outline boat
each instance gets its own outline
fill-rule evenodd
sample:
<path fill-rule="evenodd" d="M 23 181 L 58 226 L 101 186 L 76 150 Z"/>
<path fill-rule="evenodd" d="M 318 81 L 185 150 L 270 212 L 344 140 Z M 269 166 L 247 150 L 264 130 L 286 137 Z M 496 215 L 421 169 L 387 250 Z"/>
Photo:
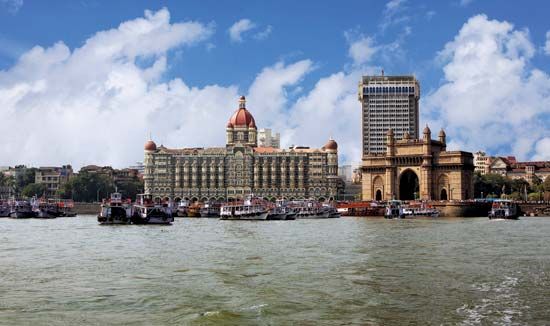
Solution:
<path fill-rule="evenodd" d="M 35 214 L 36 218 L 48 219 L 57 218 L 60 214 L 58 206 L 54 203 L 46 200 L 43 198 L 38 199 L 33 197 L 32 204 L 32 208 Z"/>
<path fill-rule="evenodd" d="M 201 217 L 201 206 L 199 202 L 195 202 L 188 207 L 187 213 L 187 217 Z"/>
<path fill-rule="evenodd" d="M 3 200 L 0 200 L 0 218 L 3 217 L 8 217 L 10 212 L 10 208 L 8 202 Z"/>
<path fill-rule="evenodd" d="M 392 200 L 387 203 L 384 215 L 385 218 L 389 219 L 400 218 L 404 218 L 403 210 L 402 206 L 402 202 L 398 200 Z"/>
<path fill-rule="evenodd" d="M 492 205 L 492 207 L 488 215 L 489 219 L 512 219 L 517 220 L 519 217 L 519 210 L 517 204 L 510 200 L 495 200 Z"/>
<path fill-rule="evenodd" d="M 187 200 L 183 200 L 179 202 L 177 207 L 176 210 L 176 216 L 179 217 L 187 217 L 189 205 L 189 203 Z"/>
<path fill-rule="evenodd" d="M 205 203 L 204 204 L 200 209 L 199 211 L 201 217 L 220 217 L 221 202 L 210 201 Z"/>
<path fill-rule="evenodd" d="M 402 205 L 402 214 L 403 214 L 402 218 L 417 217 L 430 217 L 435 218 L 439 217 L 440 212 L 436 209 L 428 205 L 424 201 L 420 204 L 416 204 Z"/>
<path fill-rule="evenodd" d="M 231 203 L 221 206 L 220 215 L 220 220 L 266 220 L 269 212 L 266 202 L 258 198 L 250 196 L 243 202 Z"/>
<path fill-rule="evenodd" d="M 307 200 L 303 201 L 295 201 L 292 205 L 296 212 L 296 219 L 310 219 L 325 218 L 329 218 L 331 212 L 324 207 L 318 202 L 313 200 Z"/>
<path fill-rule="evenodd" d="M 133 224 L 158 224 L 167 225 L 172 223 L 174 219 L 172 211 L 171 202 L 164 202 L 156 203 L 154 202 L 151 194 L 138 194 L 135 204 L 133 206 L 133 214 L 131 219 Z"/>
<path fill-rule="evenodd" d="M 328 214 L 327 218 L 340 218 L 341 216 L 341 214 L 336 207 L 332 206 L 333 205 L 324 204 L 323 206 L 323 210 Z"/>
<path fill-rule="evenodd" d="M 51 199 L 50 201 L 56 204 L 58 208 L 59 212 L 58 218 L 59 217 L 75 217 L 77 214 L 73 211 L 74 205 L 74 204 L 73 200 L 69 199 Z"/>
<path fill-rule="evenodd" d="M 100 212 L 98 216 L 98 222 L 103 225 L 124 224 L 130 224 L 133 213 L 133 208 L 130 202 L 123 202 L 121 193 L 115 192 L 110 195 L 110 199 L 102 202 Z"/>
<path fill-rule="evenodd" d="M 11 201 L 10 202 L 10 208 L 9 217 L 12 218 L 18 218 L 16 219 L 25 218 L 32 218 L 36 216 L 35 212 L 33 212 L 32 207 L 29 201 L 25 200 L 13 200 Z"/>

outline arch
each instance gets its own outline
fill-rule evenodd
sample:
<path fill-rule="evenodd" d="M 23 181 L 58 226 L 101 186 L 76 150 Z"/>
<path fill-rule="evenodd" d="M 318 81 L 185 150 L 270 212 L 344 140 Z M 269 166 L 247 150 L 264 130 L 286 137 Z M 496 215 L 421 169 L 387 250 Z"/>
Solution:
<path fill-rule="evenodd" d="M 184 199 L 185 201 L 189 201 L 191 199 L 189 197 L 185 197 Z"/>
<path fill-rule="evenodd" d="M 198 198 L 197 197 L 193 197 L 192 199 L 191 197 L 191 202 L 193 202 L 193 203 L 198 201 Z"/>
<path fill-rule="evenodd" d="M 290 201 L 294 201 L 295 199 L 296 198 L 292 197 L 288 200 Z"/>
<path fill-rule="evenodd" d="M 174 202 L 178 203 L 181 202 L 182 199 L 179 197 L 175 197 L 174 200 Z"/>
<path fill-rule="evenodd" d="M 323 197 L 319 197 L 318 200 L 320 202 L 324 202 L 326 199 Z"/>
<path fill-rule="evenodd" d="M 410 169 L 405 169 L 401 174 L 399 178 L 399 200 L 414 200 L 419 192 L 419 179 L 417 175 L 414 171 Z"/>
<path fill-rule="evenodd" d="M 448 200 L 447 191 L 444 187 L 442 190 L 441 188 L 440 196 L 440 200 Z"/>
<path fill-rule="evenodd" d="M 154 202 L 157 204 L 160 204 L 161 200 L 161 197 L 158 196 L 154 198 Z"/>
<path fill-rule="evenodd" d="M 225 198 L 223 197 L 219 197 L 218 200 L 221 201 L 225 201 Z"/>
<path fill-rule="evenodd" d="M 334 201 L 334 197 L 329 197 L 328 201 L 330 202 Z"/>
<path fill-rule="evenodd" d="M 375 195 L 375 200 L 379 201 L 382 200 L 382 196 L 384 184 L 384 181 L 382 177 L 380 176 L 376 176 L 373 180 L 372 185 L 373 183 L 373 190 L 372 190 Z M 380 196 L 377 195 L 380 194 Z"/>
<path fill-rule="evenodd" d="M 212 197 L 208 200 L 212 201 L 216 201 L 216 197 Z"/>
<path fill-rule="evenodd" d="M 382 193 L 380 189 L 378 189 L 376 190 L 375 199 L 377 201 L 381 201 L 382 199 Z"/>
<path fill-rule="evenodd" d="M 167 202 L 171 200 L 170 199 L 167 195 L 166 198 L 165 196 L 163 200 Z"/>
<path fill-rule="evenodd" d="M 208 198 L 206 197 L 202 197 L 200 201 L 203 202 L 209 201 L 208 200 Z"/>

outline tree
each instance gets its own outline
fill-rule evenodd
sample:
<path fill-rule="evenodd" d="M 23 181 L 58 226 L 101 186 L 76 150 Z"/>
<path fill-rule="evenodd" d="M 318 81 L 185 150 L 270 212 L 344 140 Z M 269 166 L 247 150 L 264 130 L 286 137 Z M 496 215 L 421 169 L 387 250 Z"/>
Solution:
<path fill-rule="evenodd" d="M 118 190 L 122 195 L 125 198 L 135 199 L 137 194 L 142 193 L 143 193 L 144 184 L 142 180 L 136 179 L 137 180 L 128 181 L 124 181 L 117 183 L 117 186 Z"/>
<path fill-rule="evenodd" d="M 105 198 L 106 198 L 114 191 L 114 187 L 111 181 L 107 176 L 95 173 L 89 173 L 84 171 L 74 177 L 57 192 L 65 198 L 72 198 L 76 201 L 91 202 Z"/>
<path fill-rule="evenodd" d="M 477 172 L 474 176 L 474 195 L 477 197 L 481 197 L 481 193 L 483 192 L 483 196 L 486 197 L 493 194 L 496 198 L 500 197 L 504 188 L 509 194 L 511 187 L 511 185 L 509 180 L 501 175 L 497 174 L 488 174 L 482 175 Z"/>
<path fill-rule="evenodd" d="M 47 188 L 45 184 L 30 183 L 32 184 L 27 184 L 21 191 L 21 195 L 24 197 L 31 197 L 35 196 L 39 197 L 43 195 L 46 192 Z"/>
<path fill-rule="evenodd" d="M 22 172 L 17 174 L 16 182 L 15 186 L 17 191 L 22 193 L 22 191 L 26 186 L 34 183 L 35 181 L 35 174 L 37 170 L 36 168 L 27 168 L 24 166 L 16 166 L 16 168 L 18 168 L 22 170 Z"/>

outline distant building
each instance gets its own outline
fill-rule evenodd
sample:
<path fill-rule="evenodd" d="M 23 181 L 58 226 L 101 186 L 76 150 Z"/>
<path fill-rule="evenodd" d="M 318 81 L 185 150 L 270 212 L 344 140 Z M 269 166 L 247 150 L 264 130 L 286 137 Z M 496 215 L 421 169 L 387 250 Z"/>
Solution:
<path fill-rule="evenodd" d="M 36 170 L 35 175 L 35 183 L 47 185 L 45 196 L 49 197 L 54 197 L 59 189 L 73 176 L 73 170 L 71 165 L 65 165 L 60 167 L 40 167 Z"/>
<path fill-rule="evenodd" d="M 140 178 L 138 169 L 132 169 L 134 168 L 115 169 L 110 166 L 105 166 L 89 165 L 81 168 L 79 172 L 85 172 L 94 174 L 99 174 L 104 176 L 113 182 L 114 186 L 122 182 L 130 182 Z"/>
<path fill-rule="evenodd" d="M 272 134 L 272 130 L 270 129 L 260 129 L 258 132 L 258 147 L 265 147 L 280 148 L 280 134 L 278 133 Z"/>
<path fill-rule="evenodd" d="M 518 162 L 514 156 L 507 156 L 505 157 L 493 157 L 489 158 L 488 173 L 497 174 L 513 179 L 523 179 L 531 183 L 537 179 L 544 181 L 550 174 L 550 161 L 532 161 Z"/>
<path fill-rule="evenodd" d="M 406 133 L 413 139 L 419 139 L 419 107 L 420 89 L 419 84 L 414 76 L 384 76 L 383 71 L 381 76 L 364 76 L 359 85 L 359 91 L 358 98 L 362 105 L 362 151 L 363 157 L 373 154 L 383 154 L 386 150 L 386 133 L 391 127 L 396 139 L 402 139 Z"/>
<path fill-rule="evenodd" d="M 300 147 L 296 146 L 286 149 L 258 146 L 257 128 L 253 117 L 246 107 L 246 102 L 244 96 L 239 99 L 239 107 L 230 118 L 226 126 L 226 143 L 224 147 L 204 148 L 190 148 L 170 149 L 163 146 L 158 146 L 151 140 L 144 145 L 144 161 L 145 169 L 144 180 L 146 193 L 152 194 L 156 199 L 189 200 L 193 201 L 214 199 L 223 200 L 242 199 L 246 196 L 252 194 L 272 200 L 277 198 L 296 199 L 314 198 L 321 200 L 329 200 L 336 199 L 341 180 L 338 176 L 338 145 L 332 138 L 321 148 Z"/>
<path fill-rule="evenodd" d="M 352 176 L 352 167 L 353 166 L 349 165 L 338 166 L 338 176 L 345 182 L 351 182 Z"/>
<path fill-rule="evenodd" d="M 129 167 L 129 169 L 132 169 L 137 170 L 140 178 L 143 178 L 144 170 L 145 168 L 142 162 L 136 162 L 136 164 L 132 166 Z"/>
<path fill-rule="evenodd" d="M 475 170 L 476 173 L 480 173 L 482 175 L 488 173 L 490 160 L 490 157 L 486 155 L 486 153 L 482 151 L 479 151 L 473 154 L 474 158 L 474 162 Z"/>

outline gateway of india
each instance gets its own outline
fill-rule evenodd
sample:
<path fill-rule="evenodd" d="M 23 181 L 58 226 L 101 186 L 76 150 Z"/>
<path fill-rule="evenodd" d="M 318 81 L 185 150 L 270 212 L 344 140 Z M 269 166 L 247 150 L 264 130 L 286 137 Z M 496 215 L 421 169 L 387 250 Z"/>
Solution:
<path fill-rule="evenodd" d="M 210 148 L 190 148 L 172 149 L 157 145 L 151 140 L 146 142 L 144 148 L 144 183 L 145 193 L 152 194 L 155 200 L 168 199 L 176 201 L 237 200 L 251 194 L 271 200 L 280 198 L 289 200 L 314 198 L 323 201 L 336 199 L 340 179 L 337 175 L 338 167 L 338 145 L 332 138 L 320 150 L 307 147 L 292 147 L 288 149 L 282 149 L 270 147 L 258 147 L 258 131 L 252 114 L 247 110 L 245 97 L 241 96 L 239 102 L 239 107 L 230 118 L 226 127 L 226 146 Z"/>
<path fill-rule="evenodd" d="M 443 129 L 439 132 L 437 140 L 431 139 L 431 131 L 428 126 L 424 128 L 422 138 L 419 137 L 419 106 L 420 88 L 415 76 L 384 76 L 383 70 L 380 76 L 364 76 L 359 85 L 359 100 L 362 105 L 362 135 L 363 155 L 361 171 L 362 193 L 362 200 L 390 200 L 394 199 L 405 200 L 419 199 L 424 200 L 463 200 L 473 198 L 473 185 L 474 165 L 472 153 L 461 151 L 447 151 L 446 135 Z"/>

